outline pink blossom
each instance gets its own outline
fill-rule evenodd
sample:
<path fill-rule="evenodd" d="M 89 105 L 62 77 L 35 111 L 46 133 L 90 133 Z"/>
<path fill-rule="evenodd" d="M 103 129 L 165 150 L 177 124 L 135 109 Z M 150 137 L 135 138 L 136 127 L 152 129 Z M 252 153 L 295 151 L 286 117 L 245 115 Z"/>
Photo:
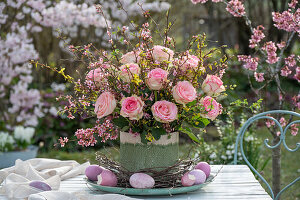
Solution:
<path fill-rule="evenodd" d="M 284 30 L 288 32 L 298 32 L 299 35 L 300 33 L 300 27 L 299 23 L 300 13 L 300 9 L 298 8 L 295 13 L 292 13 L 290 10 L 282 12 L 283 13 L 275 12 L 272 13 L 274 23 L 275 22 L 274 26 L 280 29 Z"/>
<path fill-rule="evenodd" d="M 294 124 L 292 125 L 291 126 L 291 133 L 294 137 L 295 136 L 298 134 L 298 128 L 297 128 L 299 124 Z"/>
<path fill-rule="evenodd" d="M 207 75 L 207 76 L 203 83 L 202 84 L 202 88 L 203 92 L 204 92 L 209 96 L 213 96 L 217 95 L 222 92 L 225 91 L 225 88 L 222 81 L 218 76 L 212 75 Z"/>
<path fill-rule="evenodd" d="M 293 104 L 299 109 L 300 109 L 300 94 L 298 95 L 293 97 L 292 100 Z"/>
<path fill-rule="evenodd" d="M 245 15 L 245 9 L 243 3 L 238 0 L 232 0 L 230 1 L 229 1 L 227 5 L 226 10 L 230 13 L 235 17 L 241 17 Z"/>
<path fill-rule="evenodd" d="M 123 33 L 124 32 L 128 30 L 128 27 L 127 26 L 123 26 L 122 29 Z"/>
<path fill-rule="evenodd" d="M 241 62 L 245 62 L 245 65 L 244 63 L 243 67 L 252 71 L 256 71 L 258 64 L 259 58 L 257 57 L 252 58 L 249 54 L 249 56 L 243 55 L 239 55 L 237 56 L 239 61 Z"/>
<path fill-rule="evenodd" d="M 119 75 L 121 79 L 125 82 L 130 82 L 134 77 L 134 75 L 139 75 L 141 72 L 141 70 L 138 64 L 130 63 L 131 64 L 122 65 L 120 68 L 120 75 Z"/>
<path fill-rule="evenodd" d="M 191 102 L 195 100 L 197 96 L 197 94 L 196 90 L 190 82 L 186 81 L 180 81 L 173 87 L 172 92 L 174 99 L 177 103 L 181 104 L 185 104 Z"/>
<path fill-rule="evenodd" d="M 66 137 L 63 138 L 61 137 L 60 136 L 59 141 L 61 145 L 61 147 L 64 147 L 66 145 L 64 144 L 68 142 L 68 138 Z"/>
<path fill-rule="evenodd" d="M 124 117 L 129 117 L 130 120 L 138 120 L 142 118 L 143 116 L 143 109 L 144 103 L 141 99 L 141 98 L 135 95 L 133 95 L 133 96 L 125 98 L 122 99 L 121 104 L 121 108 L 120 115 Z"/>
<path fill-rule="evenodd" d="M 264 49 L 267 53 L 268 59 L 267 58 L 267 63 L 272 64 L 276 63 L 277 61 L 278 63 L 279 58 L 278 58 L 276 53 L 277 49 L 277 48 L 274 42 L 268 41 L 270 42 L 266 42 L 263 48 L 263 51 Z"/>
<path fill-rule="evenodd" d="M 291 2 L 287 5 L 291 8 L 294 8 L 294 10 L 297 4 L 298 4 L 298 0 L 291 0 Z"/>
<path fill-rule="evenodd" d="M 260 26 L 257 26 L 257 28 L 253 30 L 253 35 L 251 36 L 249 47 L 251 48 L 255 48 L 258 44 L 265 36 L 263 32 L 264 28 L 262 25 L 258 25 Z"/>
<path fill-rule="evenodd" d="M 211 120 L 213 120 L 222 112 L 221 107 L 221 105 L 215 100 L 211 97 L 210 96 L 206 96 L 200 100 L 200 104 L 203 105 L 204 111 L 206 113 L 202 113 L 201 116 L 207 118 Z"/>
<path fill-rule="evenodd" d="M 153 48 L 153 53 L 152 51 L 153 59 L 156 61 L 160 62 L 165 61 L 169 61 L 173 59 L 174 53 L 172 50 L 166 47 L 160 46 L 159 45 L 155 45 Z"/>
<path fill-rule="evenodd" d="M 194 4 L 202 3 L 202 4 L 207 2 L 209 0 L 192 0 L 190 1 Z"/>
<path fill-rule="evenodd" d="M 268 128 L 270 128 L 270 127 L 275 125 L 275 121 L 270 119 L 266 119 L 266 123 L 265 123 Z M 268 114 L 269 115 L 265 115 L 271 117 L 272 118 L 274 117 L 272 117 Z"/>
<path fill-rule="evenodd" d="M 94 112 L 97 114 L 97 118 L 99 118 L 99 119 L 111 114 L 114 110 L 116 107 L 116 101 L 113 95 L 109 92 L 103 92 L 96 101 L 95 106 Z"/>
<path fill-rule="evenodd" d="M 279 121 L 282 127 L 285 127 L 287 124 L 287 122 L 284 117 L 281 117 Z"/>
<path fill-rule="evenodd" d="M 131 51 L 123 55 L 122 56 L 120 61 L 122 64 L 137 63 L 140 61 L 140 55 L 139 57 L 140 51 Z"/>
<path fill-rule="evenodd" d="M 93 133 L 94 135 L 94 130 L 90 128 L 86 128 L 88 129 L 78 129 L 75 133 L 75 135 L 79 141 L 78 140 L 78 144 L 84 147 L 90 146 L 94 146 L 97 142 L 97 141 L 94 136 Z"/>
<path fill-rule="evenodd" d="M 281 70 L 281 76 L 285 76 L 286 77 L 292 73 L 292 72 L 289 68 L 288 66 L 284 66 Z"/>
<path fill-rule="evenodd" d="M 265 80 L 264 77 L 264 73 L 260 73 L 254 72 L 254 76 L 257 82 L 263 82 Z"/>
<path fill-rule="evenodd" d="M 111 119 L 111 116 L 110 116 L 105 119 L 105 120 L 100 123 L 100 121 L 98 120 L 96 121 L 97 125 L 92 129 L 94 129 L 94 133 L 96 133 L 99 135 L 97 136 L 102 138 L 101 142 L 104 142 L 109 139 L 114 140 L 118 137 L 118 132 L 120 131 L 115 128 L 114 129 L 114 125 Z"/>
<path fill-rule="evenodd" d="M 167 81 L 168 72 L 160 68 L 155 68 L 148 73 L 146 83 L 151 90 L 158 90 L 162 89 L 163 85 L 163 83 Z"/>
<path fill-rule="evenodd" d="M 279 42 L 281 43 L 277 43 L 277 47 L 280 49 L 284 48 L 286 46 L 286 42 L 284 41 Z"/>
<path fill-rule="evenodd" d="M 277 136 L 280 136 L 281 134 L 280 130 L 279 132 L 278 130 L 276 133 Z"/>
<path fill-rule="evenodd" d="M 155 120 L 164 123 L 168 123 L 173 121 L 177 119 L 178 117 L 177 115 L 178 111 L 177 107 L 174 103 L 164 100 L 162 101 L 158 101 L 153 104 L 151 108 L 152 113 Z"/>
<path fill-rule="evenodd" d="M 293 67 L 296 65 L 295 55 L 293 54 L 289 56 L 290 57 L 285 58 L 285 63 L 287 66 L 292 68 Z"/>
<path fill-rule="evenodd" d="M 212 0 L 212 2 L 216 3 L 221 2 L 223 2 L 223 0 Z"/>

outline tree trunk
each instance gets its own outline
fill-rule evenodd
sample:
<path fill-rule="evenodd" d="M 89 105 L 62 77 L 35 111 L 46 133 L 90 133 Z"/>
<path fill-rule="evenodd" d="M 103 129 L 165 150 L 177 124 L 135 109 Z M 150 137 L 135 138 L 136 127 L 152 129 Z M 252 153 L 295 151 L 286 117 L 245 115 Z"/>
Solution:
<path fill-rule="evenodd" d="M 272 187 L 274 195 L 275 198 L 276 196 L 280 191 L 281 182 L 280 178 L 281 174 L 281 150 L 280 146 L 272 150 Z M 275 136 L 273 140 L 273 145 L 275 145 L 280 141 L 280 137 L 276 136 Z"/>

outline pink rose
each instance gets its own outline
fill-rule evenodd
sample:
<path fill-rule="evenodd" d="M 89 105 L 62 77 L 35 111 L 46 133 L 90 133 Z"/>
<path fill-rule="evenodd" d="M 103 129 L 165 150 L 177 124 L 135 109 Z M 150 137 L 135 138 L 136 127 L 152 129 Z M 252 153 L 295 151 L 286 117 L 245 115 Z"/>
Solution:
<path fill-rule="evenodd" d="M 154 60 L 157 61 L 161 62 L 164 61 L 169 61 L 173 59 L 174 53 L 171 49 L 161 46 L 157 45 L 153 47 L 153 52 L 152 52 Z"/>
<path fill-rule="evenodd" d="M 207 118 L 211 120 L 214 120 L 221 112 L 221 105 L 215 100 L 211 97 L 210 96 L 206 96 L 206 97 L 201 99 L 200 102 L 203 106 L 204 110 L 208 113 L 202 114 L 201 115 L 202 117 Z"/>
<path fill-rule="evenodd" d="M 122 65 L 120 68 L 121 73 L 120 74 L 120 78 L 125 82 L 129 82 L 135 77 L 133 77 L 135 74 L 138 75 L 140 74 L 141 70 L 138 64 L 130 63 L 131 64 Z"/>
<path fill-rule="evenodd" d="M 178 111 L 177 107 L 174 103 L 163 100 L 164 101 L 159 101 L 155 102 L 153 106 L 151 108 L 152 113 L 155 119 L 156 120 L 163 123 L 168 123 L 173 121 L 177 119 L 177 115 Z"/>
<path fill-rule="evenodd" d="M 197 96 L 196 90 L 190 82 L 186 81 L 181 81 L 177 83 L 172 90 L 173 96 L 176 102 L 181 104 L 185 104 L 191 102 L 195 100 Z"/>
<path fill-rule="evenodd" d="M 129 117 L 130 120 L 138 120 L 142 118 L 143 116 L 143 109 L 144 103 L 141 99 L 141 98 L 135 95 L 133 95 L 133 96 L 125 98 L 121 101 L 121 108 L 120 115 L 124 117 Z"/>
<path fill-rule="evenodd" d="M 141 52 L 139 51 L 133 51 L 129 52 L 125 54 L 122 56 L 120 61 L 122 64 L 137 63 L 139 62 L 140 58 L 139 53 Z"/>
<path fill-rule="evenodd" d="M 113 95 L 109 92 L 105 92 L 101 94 L 96 101 L 95 106 L 94 112 L 97 114 L 97 118 L 99 118 L 99 119 L 111 114 L 114 110 L 116 107 L 116 101 Z"/>
<path fill-rule="evenodd" d="M 202 89 L 208 96 L 212 96 L 217 95 L 222 92 L 225 91 L 225 88 L 221 79 L 218 77 L 214 75 L 207 75 L 207 76 L 202 85 Z"/>
<path fill-rule="evenodd" d="M 146 82 L 148 86 L 151 90 L 160 90 L 162 87 L 164 82 L 167 80 L 168 72 L 160 68 L 156 68 L 152 70 L 151 70 L 147 76 L 147 78 Z"/>

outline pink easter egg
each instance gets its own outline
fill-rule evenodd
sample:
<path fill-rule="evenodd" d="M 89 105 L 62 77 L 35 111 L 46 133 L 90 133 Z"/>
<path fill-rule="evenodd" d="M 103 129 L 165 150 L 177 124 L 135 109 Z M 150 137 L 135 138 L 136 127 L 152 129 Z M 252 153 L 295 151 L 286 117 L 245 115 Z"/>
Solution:
<path fill-rule="evenodd" d="M 194 184 L 196 185 L 204 183 L 206 179 L 206 175 L 203 171 L 198 169 L 195 169 L 189 172 L 190 175 L 194 175 L 195 177 L 195 182 Z"/>
<path fill-rule="evenodd" d="M 85 171 L 85 174 L 89 180 L 93 181 L 97 181 L 97 176 L 102 172 L 104 168 L 103 168 L 98 165 L 91 165 L 87 167 Z"/>
<path fill-rule="evenodd" d="M 154 186 L 155 182 L 155 181 L 150 175 L 143 173 L 136 173 L 132 175 L 129 180 L 130 184 L 133 188 L 152 188 Z"/>
<path fill-rule="evenodd" d="M 195 184 L 196 178 L 196 177 L 188 172 L 187 172 L 182 176 L 181 181 L 182 185 L 185 186 L 191 186 Z"/>
<path fill-rule="evenodd" d="M 96 183 L 103 186 L 107 186 L 114 187 L 117 185 L 117 178 L 115 174 L 109 170 L 105 169 L 101 172 L 101 174 L 97 176 L 98 182 Z"/>
<path fill-rule="evenodd" d="M 206 178 L 208 178 L 210 174 L 211 170 L 211 169 L 210 165 L 206 162 L 200 162 L 195 166 L 195 170 L 196 169 L 202 170 L 206 175 Z"/>

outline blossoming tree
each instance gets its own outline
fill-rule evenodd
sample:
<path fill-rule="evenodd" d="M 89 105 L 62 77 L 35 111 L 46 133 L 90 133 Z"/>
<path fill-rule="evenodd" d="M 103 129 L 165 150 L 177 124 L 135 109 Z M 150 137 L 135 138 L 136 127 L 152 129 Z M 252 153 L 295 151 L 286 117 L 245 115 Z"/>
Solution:
<path fill-rule="evenodd" d="M 292 101 L 288 98 L 292 94 L 287 94 L 283 87 L 283 81 L 286 79 L 296 79 L 295 86 L 300 82 L 300 70 L 299 63 L 300 59 L 299 55 L 291 54 L 290 55 L 286 53 L 289 46 L 294 37 L 300 37 L 300 10 L 298 0 L 291 0 L 288 4 L 288 9 L 284 11 L 270 13 L 273 19 L 273 25 L 284 34 L 284 40 L 280 41 L 264 41 L 265 37 L 264 30 L 264 25 L 260 25 L 254 26 L 251 20 L 248 16 L 246 9 L 242 1 L 238 0 L 232 0 L 228 1 L 224 0 L 212 0 L 213 3 L 221 2 L 225 5 L 228 12 L 235 17 L 244 19 L 252 34 L 249 40 L 249 47 L 254 50 L 252 55 L 239 55 L 238 60 L 244 63 L 243 67 L 249 71 L 253 75 L 256 82 L 260 83 L 259 87 L 255 87 L 252 80 L 248 74 L 249 83 L 252 89 L 258 97 L 262 97 L 262 92 L 269 88 L 271 84 L 275 84 L 277 89 L 277 109 L 287 108 L 293 110 L 297 108 L 300 109 L 300 94 L 298 89 L 297 94 L 293 94 Z M 272 157 L 273 175 L 273 190 L 276 195 L 280 190 L 280 148 L 274 148 Z M 281 138 L 272 126 L 276 124 L 267 120 L 267 125 L 273 137 L 273 144 L 277 144 Z M 291 131 L 292 135 L 296 135 L 298 131 L 297 124 L 291 125 Z M 287 124 L 287 120 L 281 116 L 277 116 L 283 128 Z M 193 4 L 209 2 L 207 0 L 191 0 Z"/>
<path fill-rule="evenodd" d="M 102 16 L 98 15 L 92 1 L 69 1 L 23 0 L 6 0 L 0 2 L 0 72 L 0 130 L 14 131 L 15 126 L 20 125 L 35 127 L 37 126 L 39 118 L 44 116 L 44 111 L 40 93 L 37 89 L 32 89 L 33 81 L 32 65 L 28 64 L 29 60 L 39 58 L 46 61 L 49 54 L 64 50 L 64 42 L 82 38 L 88 34 L 88 38 L 91 39 L 90 35 L 94 35 L 95 40 L 102 41 L 101 46 L 108 46 L 105 39 L 101 40 L 102 37 L 107 37 L 105 30 L 106 24 Z M 112 11 L 108 20 L 109 26 L 114 27 L 126 22 L 127 18 L 122 11 L 118 10 L 118 2 L 112 1 L 103 1 L 103 5 L 106 11 Z M 60 41 L 60 45 L 61 49 L 57 48 L 53 50 L 48 49 L 44 42 L 49 40 L 54 41 L 57 35 L 56 28 L 61 30 L 62 34 L 66 35 L 65 41 Z M 159 12 L 169 8 L 169 4 L 164 2 L 156 2 L 148 3 L 143 1 L 144 5 L 147 9 Z M 139 7 L 135 1 L 122 1 L 124 6 L 128 11 L 129 16 L 140 15 L 137 8 Z"/>

